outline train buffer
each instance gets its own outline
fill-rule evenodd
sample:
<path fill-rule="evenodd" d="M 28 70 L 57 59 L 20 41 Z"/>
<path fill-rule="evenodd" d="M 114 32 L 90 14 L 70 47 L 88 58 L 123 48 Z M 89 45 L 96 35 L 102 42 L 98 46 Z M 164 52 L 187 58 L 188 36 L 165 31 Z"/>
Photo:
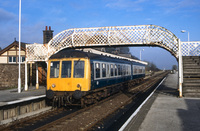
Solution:
<path fill-rule="evenodd" d="M 200 121 L 200 98 L 178 98 L 177 92 L 178 82 L 178 73 L 174 74 L 169 74 L 164 81 L 153 94 L 144 104 L 138 111 L 133 113 L 120 129 L 120 131 L 129 131 L 133 130 L 144 131 L 177 131 L 184 131 L 188 130 L 199 131 L 200 129 L 199 123 Z"/>

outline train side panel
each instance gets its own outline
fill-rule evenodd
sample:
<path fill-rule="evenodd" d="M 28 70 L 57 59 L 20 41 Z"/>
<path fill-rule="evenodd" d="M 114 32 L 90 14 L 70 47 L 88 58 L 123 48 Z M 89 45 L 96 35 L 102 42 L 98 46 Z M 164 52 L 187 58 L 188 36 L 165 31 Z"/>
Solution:
<path fill-rule="evenodd" d="M 94 60 L 92 61 L 91 62 L 92 67 L 91 84 L 91 90 L 97 89 L 103 87 L 109 86 L 115 84 L 116 84 L 130 80 L 131 80 L 131 67 L 130 62 L 125 63 L 115 62 L 111 62 Z"/>

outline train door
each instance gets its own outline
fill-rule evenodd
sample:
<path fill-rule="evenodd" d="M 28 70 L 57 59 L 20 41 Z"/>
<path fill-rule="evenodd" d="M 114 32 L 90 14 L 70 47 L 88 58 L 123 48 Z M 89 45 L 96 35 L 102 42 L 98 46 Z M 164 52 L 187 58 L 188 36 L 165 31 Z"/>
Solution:
<path fill-rule="evenodd" d="M 78 90 L 84 91 L 88 91 L 90 90 L 91 82 L 91 76 L 90 63 L 88 59 L 74 59 L 72 64 L 73 68 L 72 73 L 73 74 L 72 81 L 72 85 L 73 91 Z"/>

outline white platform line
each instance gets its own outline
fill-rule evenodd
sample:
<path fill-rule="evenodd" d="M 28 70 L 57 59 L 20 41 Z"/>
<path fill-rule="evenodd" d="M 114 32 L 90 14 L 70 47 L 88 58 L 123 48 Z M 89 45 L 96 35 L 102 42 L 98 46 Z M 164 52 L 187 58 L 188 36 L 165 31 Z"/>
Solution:
<path fill-rule="evenodd" d="M 137 114 L 140 110 L 142 107 L 147 101 L 154 93 L 157 89 L 163 82 L 166 78 L 167 77 L 165 77 L 154 90 L 145 100 L 136 110 L 129 118 L 123 125 L 119 130 L 119 131 L 123 131 L 125 128 L 133 118 L 133 117 L 137 115 Z"/>
<path fill-rule="evenodd" d="M 46 95 L 42 95 L 38 96 L 35 96 L 23 98 L 19 100 L 12 101 L 8 102 L 6 102 L 6 105 L 9 105 L 18 103 L 22 102 L 36 99 L 46 97 Z"/>

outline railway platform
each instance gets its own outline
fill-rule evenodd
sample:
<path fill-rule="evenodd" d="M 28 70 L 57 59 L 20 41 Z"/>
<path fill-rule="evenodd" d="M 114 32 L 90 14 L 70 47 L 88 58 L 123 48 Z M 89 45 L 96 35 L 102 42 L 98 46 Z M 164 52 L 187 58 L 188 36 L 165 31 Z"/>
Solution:
<path fill-rule="evenodd" d="M 173 131 L 188 131 L 190 130 L 195 131 L 199 131 L 200 129 L 199 122 L 200 124 L 200 99 L 198 98 L 177 98 L 178 94 L 177 90 L 178 84 L 178 73 L 174 74 L 169 74 L 163 82 L 154 93 L 138 111 L 137 114 L 135 111 L 134 113 L 124 124 L 120 129 L 122 131 L 133 131 L 131 130 L 140 131 Z"/>
<path fill-rule="evenodd" d="M 11 104 L 25 101 L 33 99 L 36 99 L 40 97 L 44 97 L 45 95 L 46 88 L 44 86 L 40 86 L 39 89 L 37 89 L 33 86 L 34 87 L 28 87 L 30 88 L 26 91 L 22 89 L 21 93 L 18 93 L 18 89 L 16 87 L 16 89 L 0 90 L 0 106 L 8 105 Z"/>

